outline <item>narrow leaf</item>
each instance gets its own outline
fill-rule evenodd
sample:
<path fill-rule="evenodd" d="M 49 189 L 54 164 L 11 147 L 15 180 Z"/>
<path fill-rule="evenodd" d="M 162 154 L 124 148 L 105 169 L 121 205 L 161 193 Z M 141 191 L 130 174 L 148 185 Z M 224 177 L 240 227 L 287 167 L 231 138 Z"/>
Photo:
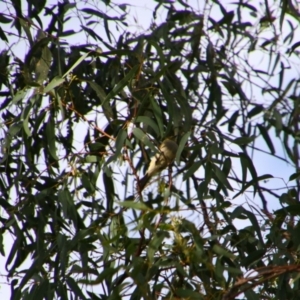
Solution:
<path fill-rule="evenodd" d="M 133 132 L 134 136 L 138 139 L 143 143 L 149 147 L 153 152 L 157 152 L 157 150 L 153 143 L 154 142 L 151 142 L 146 134 L 139 128 L 134 128 Z"/>
<path fill-rule="evenodd" d="M 158 137 L 159 135 L 159 130 L 157 125 L 154 121 L 154 120 L 149 117 L 145 116 L 139 116 L 136 120 L 135 122 L 138 123 L 142 123 L 146 125 L 151 127 L 155 132 Z"/>
<path fill-rule="evenodd" d="M 246 145 L 254 141 L 255 137 L 253 136 L 251 137 L 242 137 L 234 139 L 232 142 L 238 145 Z"/>
<path fill-rule="evenodd" d="M 263 110 L 264 112 L 264 108 L 263 105 L 256 105 L 250 112 L 249 110 L 248 117 L 249 118 L 251 118 L 256 115 L 262 112 Z"/>
<path fill-rule="evenodd" d="M 105 102 L 106 97 L 106 93 L 105 92 L 102 88 L 102 87 L 97 84 L 96 82 L 92 81 L 87 81 L 92 88 L 96 93 L 102 104 L 103 111 L 107 119 L 110 120 L 112 117 L 113 119 L 113 112 L 111 107 L 108 102 Z"/>
<path fill-rule="evenodd" d="M 63 78 L 64 78 L 68 75 L 83 61 L 91 52 L 92 51 L 90 51 L 86 53 L 79 58 L 74 64 L 62 77 Z"/>
<path fill-rule="evenodd" d="M 70 288 L 79 299 L 84 299 L 82 300 L 86 299 L 86 298 L 82 292 L 81 287 L 80 289 L 78 285 L 72 277 L 68 277 L 66 280 L 67 283 Z"/>
<path fill-rule="evenodd" d="M 183 150 L 186 145 L 186 143 L 191 134 L 190 130 L 189 132 L 185 133 L 183 137 L 181 138 L 177 152 L 175 161 L 179 166 L 181 154 Z"/>
<path fill-rule="evenodd" d="M 137 210 L 142 210 L 149 211 L 150 209 L 147 205 L 141 202 L 127 201 L 123 201 L 125 202 L 118 202 L 118 204 L 124 207 L 125 207 Z"/>
<path fill-rule="evenodd" d="M 239 192 L 233 196 L 233 200 L 234 199 L 244 192 L 248 187 L 253 186 L 253 187 L 260 181 L 268 179 L 273 178 L 273 175 L 268 174 L 260 176 L 255 179 L 254 179 L 247 183 L 243 189 Z"/>
<path fill-rule="evenodd" d="M 273 156 L 275 153 L 275 149 L 273 145 L 272 141 L 268 133 L 268 132 L 264 126 L 260 124 L 257 125 L 260 132 L 268 147 L 272 154 Z"/>
<path fill-rule="evenodd" d="M 64 83 L 65 79 L 59 76 L 55 76 L 57 77 L 54 77 L 51 81 L 44 89 L 44 93 L 47 93 L 63 83 Z"/>
<path fill-rule="evenodd" d="M 49 119 L 49 120 L 46 126 L 46 131 L 47 143 L 48 141 L 47 146 L 52 157 L 56 160 L 58 160 L 57 153 L 56 155 L 57 150 L 56 145 L 55 125 L 53 120 Z"/>
<path fill-rule="evenodd" d="M 110 93 L 105 97 L 103 105 L 108 101 L 116 96 L 125 86 L 129 84 L 129 83 L 136 75 L 136 73 L 140 66 L 139 65 L 135 65 L 122 80 L 120 80 Z"/>

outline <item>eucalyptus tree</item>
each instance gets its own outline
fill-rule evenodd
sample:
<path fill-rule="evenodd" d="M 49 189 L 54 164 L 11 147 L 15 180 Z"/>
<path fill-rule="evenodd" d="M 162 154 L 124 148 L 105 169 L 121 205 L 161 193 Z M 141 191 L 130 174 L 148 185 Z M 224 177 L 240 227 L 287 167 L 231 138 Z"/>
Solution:
<path fill-rule="evenodd" d="M 299 118 L 299 13 L 292 1 L 268 1 L 258 4 L 254 1 L 242 1 L 225 4 L 221 1 L 147 1 L 152 10 L 144 10 L 152 21 L 146 26 L 141 15 L 135 13 L 135 6 L 114 1 L 59 2 L 7 0 L 1 4 L 0 24 L 1 52 L 0 57 L 1 139 L 1 238 L 0 251 L 6 266 L 1 272 L 10 285 L 11 299 L 239 299 L 298 299 L 299 197 Z M 178 147 L 174 164 L 151 179 L 145 189 L 141 189 L 140 182 L 152 157 L 158 153 L 160 143 L 169 136 L 175 136 Z M 263 168 L 269 160 L 273 163 Z"/>

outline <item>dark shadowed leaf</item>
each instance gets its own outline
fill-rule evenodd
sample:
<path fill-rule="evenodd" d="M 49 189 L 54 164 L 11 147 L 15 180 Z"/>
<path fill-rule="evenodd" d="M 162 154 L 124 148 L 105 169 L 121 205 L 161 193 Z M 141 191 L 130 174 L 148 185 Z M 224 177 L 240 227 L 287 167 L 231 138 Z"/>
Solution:
<path fill-rule="evenodd" d="M 5 1 L 0 17 L 0 38 L 3 42 L 0 57 L 0 207 L 0 250 L 4 267 L 0 274 L 10 282 L 1 285 L 1 297 L 18 300 L 87 299 L 95 300 L 148 299 L 299 299 L 299 188 L 299 64 L 299 12 L 294 1 L 223 1 L 191 1 L 147 1 L 150 10 L 140 8 L 139 0 L 126 4 L 108 0 L 91 2 L 30 0 Z M 137 188 L 136 179 L 147 171 L 148 164 L 164 139 L 175 134 L 179 146 L 174 163 L 153 175 L 143 190 Z"/>

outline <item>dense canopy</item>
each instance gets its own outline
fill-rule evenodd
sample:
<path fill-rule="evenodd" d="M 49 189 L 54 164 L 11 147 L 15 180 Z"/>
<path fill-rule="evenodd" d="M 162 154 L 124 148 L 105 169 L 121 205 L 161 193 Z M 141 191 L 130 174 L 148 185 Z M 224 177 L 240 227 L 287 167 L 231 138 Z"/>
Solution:
<path fill-rule="evenodd" d="M 60 1 L 6 0 L 0 4 L 0 114 L 1 118 L 0 195 L 0 253 L 4 262 L 0 270 L 2 290 L 13 299 L 111 299 L 299 299 L 299 201 L 300 168 L 299 139 L 300 89 L 299 30 L 300 12 L 295 1 L 224 1 L 218 0 L 196 1 L 137 1 L 130 4 L 115 0 Z M 159 154 L 159 144 L 169 136 L 179 144 L 174 163 L 152 178 L 142 191 L 139 184 L 152 157 Z"/>

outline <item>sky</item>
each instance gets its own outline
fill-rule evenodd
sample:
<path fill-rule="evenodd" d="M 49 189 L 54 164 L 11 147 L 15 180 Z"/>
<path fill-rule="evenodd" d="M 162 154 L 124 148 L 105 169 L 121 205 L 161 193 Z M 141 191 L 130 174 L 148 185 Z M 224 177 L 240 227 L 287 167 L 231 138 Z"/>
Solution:
<path fill-rule="evenodd" d="M 293 169 L 287 164 L 262 153 L 255 153 L 253 159 L 259 175 L 266 174 L 273 174 L 275 178 L 269 181 L 267 184 L 271 184 L 275 187 L 283 188 L 288 186 L 288 178 L 293 173 Z M 131 4 L 135 7 L 130 7 L 130 12 L 131 18 L 129 21 L 130 27 L 114 30 L 117 37 L 123 30 L 129 31 L 133 33 L 146 31 L 149 27 L 151 22 L 153 8 L 156 2 L 147 0 L 132 1 L 121 1 L 117 0 L 113 2 L 120 5 L 126 3 Z M 254 52 L 249 55 L 253 56 L 252 63 L 258 67 L 256 68 L 261 68 L 267 64 L 266 58 L 260 53 Z M 10 294 L 10 288 L 5 279 L 5 277 L 0 277 L 0 295 L 2 295 L 3 299 L 8 299 Z M 22 57 L 26 48 L 22 43 L 17 43 L 18 38 L 14 46 L 19 56 Z M 79 31 L 78 20 L 74 17 L 68 23 L 69 29 Z M 198 11 L 202 11 L 203 7 L 201 6 L 206 1 L 201 1 L 193 0 L 188 3 L 192 4 Z M 74 45 L 83 43 L 79 35 L 75 35 L 72 37 L 72 44 Z M 283 154 L 280 142 L 276 139 L 274 139 L 278 156 Z M 5 264 L 6 258 L 0 257 L 0 275 L 7 272 L 2 268 Z M 239 205 L 246 202 L 245 198 L 244 196 L 232 201 L 234 205 Z M 11 237 L 6 236 L 5 242 L 6 244 L 7 254 L 12 241 Z M 259 92 L 254 91 L 254 96 L 258 102 L 263 101 L 262 96 Z M 0 10 L 9 13 L 6 3 L 0 2 Z M 157 19 L 157 23 L 164 20 L 166 12 L 161 11 L 161 13 Z M 280 207 L 278 203 L 269 203 L 269 209 L 272 210 Z M 300 68 L 291 69 L 292 74 L 290 75 L 294 77 L 294 72 L 300 73 Z M 7 47 L 1 40 L 0 42 L 0 50 Z M 79 6 L 84 7 L 86 1 L 78 2 Z M 111 15 L 114 15 L 114 11 L 105 11 Z M 266 147 L 263 140 L 260 145 L 260 147 Z M 55 3 L 58 1 L 49 0 L 49 4 Z M 250 203 L 255 203 L 255 199 L 249 199 Z M 216 16 L 221 13 L 216 10 L 214 13 Z M 82 39 L 86 38 L 85 34 L 82 31 Z M 289 82 L 289 76 L 286 76 L 285 81 Z M 180 178 L 176 182 L 180 187 Z M 102 5 L 97 0 L 98 8 Z M 299 4 L 299 12 L 300 10 L 300 2 Z"/>

